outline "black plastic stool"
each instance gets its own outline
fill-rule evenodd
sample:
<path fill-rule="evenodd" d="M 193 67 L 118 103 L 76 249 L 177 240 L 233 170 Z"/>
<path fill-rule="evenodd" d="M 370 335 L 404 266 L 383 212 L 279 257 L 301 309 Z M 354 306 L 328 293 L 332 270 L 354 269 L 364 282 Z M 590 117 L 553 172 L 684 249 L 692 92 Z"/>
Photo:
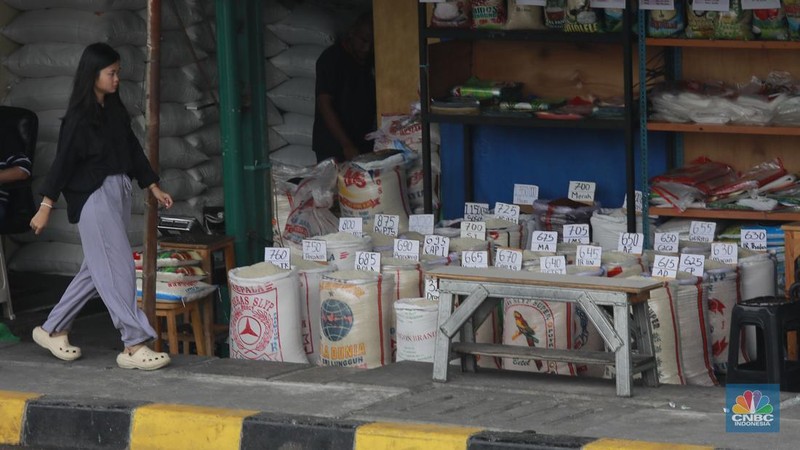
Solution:
<path fill-rule="evenodd" d="M 735 305 L 732 312 L 728 361 L 727 384 L 751 383 L 756 384 L 779 384 L 782 391 L 800 391 L 800 362 L 787 360 L 787 331 L 800 331 L 800 301 L 773 297 L 759 297 Z M 739 364 L 740 337 L 745 327 L 749 325 L 756 326 L 756 359 L 746 363 Z M 795 333 L 795 340 L 800 333 Z"/>

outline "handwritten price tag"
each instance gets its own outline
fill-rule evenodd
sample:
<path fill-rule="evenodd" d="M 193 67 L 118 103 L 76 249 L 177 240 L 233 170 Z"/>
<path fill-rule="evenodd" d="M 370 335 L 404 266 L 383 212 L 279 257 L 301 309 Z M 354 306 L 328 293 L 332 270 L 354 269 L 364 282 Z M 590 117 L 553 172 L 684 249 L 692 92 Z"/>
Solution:
<path fill-rule="evenodd" d="M 339 219 L 339 231 L 349 233 L 355 235 L 353 236 L 362 237 L 363 235 L 363 218 L 357 218 L 343 217 Z"/>
<path fill-rule="evenodd" d="M 602 247 L 585 245 L 578 245 L 576 255 L 576 265 L 581 266 L 600 267 L 602 260 Z"/>
<path fill-rule="evenodd" d="M 643 251 L 643 243 L 644 239 L 642 233 L 621 233 L 618 243 L 618 251 L 625 253 L 641 255 Z"/>
<path fill-rule="evenodd" d="M 517 5 L 524 6 L 522 5 L 541 6 L 546 6 L 546 0 L 517 0 Z"/>
<path fill-rule="evenodd" d="M 697 12 L 702 11 L 713 11 L 726 12 L 730 10 L 730 0 L 694 0 L 692 5 L 692 9 Z"/>
<path fill-rule="evenodd" d="M 436 235 L 426 235 L 423 247 L 423 254 L 428 255 L 433 255 L 441 257 L 447 257 L 449 253 L 450 240 L 448 237 Z"/>
<path fill-rule="evenodd" d="M 691 221 L 690 227 L 689 240 L 692 242 L 702 242 L 709 243 L 713 241 L 716 227 L 716 222 Z"/>
<path fill-rule="evenodd" d="M 518 250 L 500 248 L 498 249 L 495 263 L 495 267 L 507 269 L 516 271 L 520 271 L 522 266 L 522 252 Z"/>
<path fill-rule="evenodd" d="M 570 181 L 569 185 L 568 198 L 573 201 L 593 205 L 595 196 L 596 183 L 592 182 L 576 181 Z"/>
<path fill-rule="evenodd" d="M 679 233 L 655 233 L 654 242 L 653 247 L 656 252 L 665 253 L 678 253 L 679 249 Z"/>
<path fill-rule="evenodd" d="M 781 7 L 780 0 L 742 0 L 741 5 L 743 10 L 766 9 L 777 9 Z"/>
<path fill-rule="evenodd" d="M 679 271 L 691 274 L 695 276 L 702 277 L 704 271 L 705 255 L 681 254 L 679 262 Z"/>
<path fill-rule="evenodd" d="M 589 235 L 590 231 L 589 224 L 565 224 L 563 227 L 563 242 L 568 243 L 573 243 L 588 244 L 590 241 Z"/>
<path fill-rule="evenodd" d="M 513 199 L 513 203 L 519 205 L 533 205 L 539 196 L 539 187 L 535 185 L 519 184 L 514 185 Z"/>
<path fill-rule="evenodd" d="M 438 279 L 427 277 L 425 279 L 425 285 L 424 294 L 426 299 L 433 300 L 439 300 Z"/>
<path fill-rule="evenodd" d="M 494 213 L 496 218 L 503 219 L 515 223 L 519 222 L 520 211 L 520 207 L 517 205 L 508 204 L 499 202 L 496 202 L 495 207 Z"/>
<path fill-rule="evenodd" d="M 468 268 L 488 268 L 488 251 L 463 251 L 462 254 L 462 266 Z"/>
<path fill-rule="evenodd" d="M 376 252 L 369 252 L 357 251 L 356 256 L 355 269 L 361 271 L 380 272 L 381 258 L 381 254 Z"/>
<path fill-rule="evenodd" d="M 675 10 L 674 0 L 639 0 L 639 8 L 643 10 Z"/>
<path fill-rule="evenodd" d="M 766 230 L 758 229 L 741 229 L 741 242 L 740 244 L 742 248 L 758 251 L 765 251 L 767 248 L 767 235 Z"/>
<path fill-rule="evenodd" d="M 393 254 L 395 258 L 408 260 L 419 261 L 420 257 L 420 245 L 419 241 L 402 239 L 394 239 Z"/>
<path fill-rule="evenodd" d="M 391 215 L 377 214 L 374 219 L 373 226 L 373 230 L 374 232 L 388 236 L 397 237 L 399 233 L 399 215 Z"/>
<path fill-rule="evenodd" d="M 460 237 L 465 238 L 472 238 L 480 240 L 486 240 L 486 226 L 485 222 L 471 222 L 461 222 L 460 226 L 461 230 Z"/>
<path fill-rule="evenodd" d="M 409 231 L 418 233 L 424 235 L 429 235 L 434 233 L 434 224 L 435 220 L 433 214 L 421 214 L 417 215 L 409 215 Z"/>
<path fill-rule="evenodd" d="M 557 246 L 558 233 L 553 231 L 552 232 L 544 231 L 534 231 L 531 235 L 531 251 L 556 252 Z"/>
<path fill-rule="evenodd" d="M 323 240 L 302 240 L 302 252 L 304 260 L 326 262 L 327 260 L 327 242 Z"/>
<path fill-rule="evenodd" d="M 265 247 L 264 260 L 274 265 L 283 269 L 291 269 L 290 260 L 290 251 L 288 248 L 276 247 Z"/>
<path fill-rule="evenodd" d="M 654 256 L 652 275 L 656 277 L 660 277 L 674 279 L 677 277 L 677 271 L 679 264 L 679 256 L 674 256 L 658 255 L 658 254 Z"/>
<path fill-rule="evenodd" d="M 738 249 L 735 243 L 712 243 L 711 248 L 711 260 L 727 264 L 738 264 Z"/>
<path fill-rule="evenodd" d="M 566 274 L 566 261 L 565 256 L 548 256 L 540 259 L 540 270 L 542 273 L 559 274 Z"/>
<path fill-rule="evenodd" d="M 486 203 L 465 203 L 464 212 L 464 220 L 469 221 L 475 221 L 479 222 L 484 220 L 484 216 L 488 213 L 489 205 Z"/>

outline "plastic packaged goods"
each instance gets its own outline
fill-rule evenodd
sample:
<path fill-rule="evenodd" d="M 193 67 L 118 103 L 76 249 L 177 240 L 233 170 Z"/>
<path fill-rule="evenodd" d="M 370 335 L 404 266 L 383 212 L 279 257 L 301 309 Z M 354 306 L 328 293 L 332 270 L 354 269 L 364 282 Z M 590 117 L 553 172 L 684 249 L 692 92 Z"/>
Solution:
<path fill-rule="evenodd" d="M 741 0 L 730 0 L 730 8 L 728 11 L 720 12 L 714 21 L 714 38 L 719 39 L 748 40 L 753 39 L 752 26 L 752 10 L 743 10 Z"/>
<path fill-rule="evenodd" d="M 717 18 L 718 12 L 712 11 L 694 11 L 692 0 L 687 0 L 687 14 L 686 37 L 694 39 L 709 39 L 714 37 L 714 22 Z"/>
<path fill-rule="evenodd" d="M 800 38 L 800 0 L 781 0 L 781 6 L 785 12 L 790 38 L 794 40 Z"/>
<path fill-rule="evenodd" d="M 603 31 L 602 17 L 602 8 L 592 8 L 590 0 L 566 0 L 566 20 L 563 28 L 565 32 L 571 32 L 594 33 Z"/>
<path fill-rule="evenodd" d="M 471 0 L 472 16 L 472 24 L 473 28 L 504 28 L 507 19 L 506 0 Z"/>
<path fill-rule="evenodd" d="M 446 0 L 446 1 L 435 4 L 431 21 L 431 25 L 435 27 L 469 27 L 471 19 L 471 0 Z"/>
<path fill-rule="evenodd" d="M 405 260 L 394 258 L 382 258 L 381 263 L 381 274 L 389 276 L 393 276 L 395 280 L 395 288 L 394 299 L 411 298 L 416 298 L 424 295 L 424 275 L 421 263 L 415 261 Z M 392 353 L 392 362 L 395 358 L 397 345 L 396 330 L 396 321 L 395 310 L 393 307 L 392 312 L 392 318 L 390 322 L 390 337 Z"/>
<path fill-rule="evenodd" d="M 727 373 L 727 363 L 729 351 L 736 351 L 740 352 L 739 361 L 748 361 L 740 349 L 729 349 L 729 340 L 731 316 L 733 307 L 740 302 L 739 294 L 740 292 L 739 275 L 737 266 L 720 263 L 712 260 L 705 263 L 704 283 L 708 291 L 708 313 L 712 346 L 712 359 L 714 370 L 718 373 Z"/>
<path fill-rule="evenodd" d="M 313 167 L 303 167 L 275 164 L 272 169 L 272 176 L 275 208 L 272 220 L 274 233 L 280 243 L 289 242 L 300 244 L 302 240 L 313 236 L 330 234 L 338 230 L 338 221 L 329 209 L 334 205 L 337 169 L 334 160 L 325 160 Z"/>
<path fill-rule="evenodd" d="M 508 0 L 508 17 L 505 25 L 505 29 L 513 30 L 516 29 L 545 29 L 543 17 L 543 6 L 520 5 L 517 0 Z"/>
<path fill-rule="evenodd" d="M 533 204 L 534 211 L 533 215 L 536 222 L 536 229 L 542 231 L 557 231 L 559 234 L 559 242 L 563 237 L 563 226 L 566 224 L 589 224 L 591 217 L 596 210 L 600 209 L 600 204 L 597 202 L 591 206 L 565 199 L 545 200 L 547 199 L 538 199 Z M 526 242 L 526 248 L 530 248 L 530 242 Z"/>
<path fill-rule="evenodd" d="M 639 275 L 650 270 L 649 263 L 649 258 L 647 254 L 641 255 L 637 255 L 620 252 L 614 250 L 605 252 L 605 248 L 601 258 L 601 263 L 608 277 L 630 277 L 635 275 Z"/>
<path fill-rule="evenodd" d="M 545 24 L 548 29 L 559 30 L 563 30 L 566 22 L 567 9 L 567 0 L 546 0 L 544 10 Z"/>
<path fill-rule="evenodd" d="M 649 37 L 668 37 L 680 34 L 685 29 L 685 22 L 683 2 L 679 0 L 674 3 L 674 9 L 670 10 L 653 10 L 647 12 L 647 32 Z"/>
<path fill-rule="evenodd" d="M 422 298 L 405 298 L 397 301 L 394 305 L 396 320 L 397 352 L 397 362 L 407 360 L 425 362 L 433 362 L 438 323 L 438 301 Z"/>
<path fill-rule="evenodd" d="M 769 40 L 789 40 L 789 30 L 785 12 L 783 8 L 776 9 L 759 9 L 753 10 L 753 19 L 752 28 L 753 34 L 756 39 Z"/>

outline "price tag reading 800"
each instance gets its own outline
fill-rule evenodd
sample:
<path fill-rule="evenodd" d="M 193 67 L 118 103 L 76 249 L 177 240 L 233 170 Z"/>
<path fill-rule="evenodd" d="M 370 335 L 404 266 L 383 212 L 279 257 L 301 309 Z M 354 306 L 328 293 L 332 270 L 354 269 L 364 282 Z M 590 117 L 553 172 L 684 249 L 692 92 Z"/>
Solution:
<path fill-rule="evenodd" d="M 423 254 L 428 255 L 433 255 L 441 257 L 447 257 L 449 253 L 450 240 L 448 237 L 436 235 L 426 235 L 423 247 Z"/>
<path fill-rule="evenodd" d="M 392 215 L 376 214 L 373 223 L 373 230 L 374 232 L 388 236 L 397 237 L 399 233 L 399 215 Z"/>
<path fill-rule="evenodd" d="M 759 251 L 765 251 L 767 248 L 767 235 L 766 230 L 760 229 L 741 229 L 741 247 L 747 249 Z"/>
<path fill-rule="evenodd" d="M 557 248 L 557 242 L 558 234 L 557 232 L 539 231 L 534 231 L 531 235 L 531 250 L 533 251 L 556 252 Z"/>
<path fill-rule="evenodd" d="M 708 243 L 713 242 L 714 238 L 716 223 L 712 222 L 692 221 L 690 227 L 689 240 L 692 242 L 703 242 Z"/>
<path fill-rule="evenodd" d="M 712 243 L 711 248 L 711 260 L 727 264 L 738 264 L 738 250 L 736 245 L 732 243 Z"/>
<path fill-rule="evenodd" d="M 679 250 L 679 237 L 678 233 L 655 233 L 653 247 L 656 252 L 665 253 L 677 253 Z"/>
<path fill-rule="evenodd" d="M 589 224 L 565 224 L 563 227 L 563 242 L 568 243 L 572 243 L 589 244 L 589 232 L 590 234 Z"/>
<path fill-rule="evenodd" d="M 582 245 L 578 245 L 576 251 L 576 260 L 575 264 L 579 266 L 584 266 L 597 267 L 601 266 L 602 260 L 602 247 L 598 246 Z"/>
<path fill-rule="evenodd" d="M 540 259 L 540 270 L 542 273 L 557 274 L 566 274 L 566 261 L 565 256 L 548 256 Z"/>
<path fill-rule="evenodd" d="M 327 242 L 323 240 L 302 240 L 302 251 L 304 260 L 325 262 L 327 259 Z"/>
<path fill-rule="evenodd" d="M 489 205 L 486 203 L 471 203 L 467 202 L 469 203 L 465 203 L 464 212 L 464 220 L 469 221 L 484 221 L 484 215 L 488 214 Z"/>
<path fill-rule="evenodd" d="M 522 252 L 518 250 L 500 248 L 497 252 L 495 263 L 495 267 L 517 271 L 520 271 L 522 266 Z"/>
<path fill-rule="evenodd" d="M 652 272 L 652 276 L 674 279 L 677 277 L 677 270 L 679 266 L 679 258 L 676 256 L 657 255 L 654 256 Z"/>
<path fill-rule="evenodd" d="M 358 237 L 362 237 L 363 233 L 363 219 L 359 217 L 358 218 L 348 217 L 343 217 L 339 219 L 339 232 L 345 232 L 351 234 Z"/>
<path fill-rule="evenodd" d="M 465 238 L 472 238 L 480 240 L 486 240 L 486 226 L 485 222 L 473 222 L 468 221 L 464 222 L 461 222 L 460 226 L 461 228 L 460 237 Z"/>
<path fill-rule="evenodd" d="M 419 241 L 402 239 L 395 239 L 393 247 L 393 255 L 395 258 L 408 260 L 419 261 L 420 258 L 419 253 Z"/>
<path fill-rule="evenodd" d="M 705 255 L 681 254 L 679 262 L 679 271 L 691 274 L 702 278 L 704 270 Z"/>
<path fill-rule="evenodd" d="M 624 253 L 641 255 L 643 251 L 643 242 L 644 238 L 642 233 L 621 233 L 618 243 L 618 251 Z"/>
<path fill-rule="evenodd" d="M 356 254 L 355 269 L 361 271 L 380 272 L 381 254 L 376 252 L 369 252 L 357 251 Z"/>
<path fill-rule="evenodd" d="M 290 251 L 288 248 L 276 247 L 265 247 L 264 260 L 274 265 L 283 269 L 290 269 Z"/>
<path fill-rule="evenodd" d="M 434 233 L 434 226 L 435 220 L 433 214 L 420 214 L 416 215 L 409 215 L 409 231 L 419 233 L 423 235 L 430 235 Z"/>
<path fill-rule="evenodd" d="M 488 251 L 463 251 L 462 254 L 462 266 L 468 268 L 488 268 Z"/>
<path fill-rule="evenodd" d="M 520 206 L 499 202 L 495 202 L 495 208 L 494 213 L 496 218 L 503 219 L 515 223 L 519 223 L 520 210 Z"/>

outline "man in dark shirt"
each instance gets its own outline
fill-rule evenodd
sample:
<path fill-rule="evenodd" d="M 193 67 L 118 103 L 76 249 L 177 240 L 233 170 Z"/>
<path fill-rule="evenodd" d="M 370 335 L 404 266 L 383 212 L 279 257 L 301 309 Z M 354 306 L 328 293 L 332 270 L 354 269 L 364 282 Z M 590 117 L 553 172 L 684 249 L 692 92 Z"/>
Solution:
<path fill-rule="evenodd" d="M 316 107 L 313 134 L 313 148 L 319 161 L 333 157 L 339 162 L 352 159 L 359 154 L 371 151 L 373 145 L 363 137 L 376 128 L 376 102 L 374 68 L 372 14 L 369 12 L 361 15 L 343 38 L 324 51 L 319 58 L 316 65 Z"/>
<path fill-rule="evenodd" d="M 26 156 L 24 143 L 17 129 L 11 126 L 0 126 L 0 225 L 5 221 L 9 199 L 9 192 L 3 188 L 4 185 L 29 178 L 31 175 L 32 165 L 30 159 Z"/>

